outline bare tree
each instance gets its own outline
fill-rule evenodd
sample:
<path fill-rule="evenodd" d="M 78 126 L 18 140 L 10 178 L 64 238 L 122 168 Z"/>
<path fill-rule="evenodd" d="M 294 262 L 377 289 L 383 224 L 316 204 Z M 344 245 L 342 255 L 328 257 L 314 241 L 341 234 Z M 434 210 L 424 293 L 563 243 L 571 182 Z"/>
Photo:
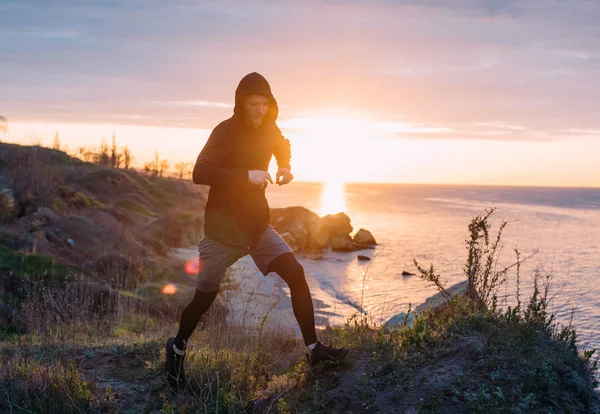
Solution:
<path fill-rule="evenodd" d="M 97 163 L 101 165 L 106 166 L 110 165 L 110 159 L 108 146 L 105 139 L 103 137 L 100 148 L 100 152 L 97 157 Z"/>
<path fill-rule="evenodd" d="M 169 169 L 170 165 L 169 161 L 165 159 L 161 161 L 158 151 L 155 149 L 154 159 L 152 161 L 144 163 L 144 170 L 148 175 L 152 175 L 155 177 L 159 176 L 162 177 L 164 172 Z"/>
<path fill-rule="evenodd" d="M 79 147 L 76 151 L 76 156 L 80 159 L 86 162 L 95 163 L 99 162 L 98 161 L 98 154 L 96 153 L 92 150 L 88 148 L 84 147 Z"/>
<path fill-rule="evenodd" d="M 155 176 L 155 178 L 158 174 L 158 171 L 159 155 L 156 149 L 155 148 L 154 155 L 154 160 L 150 161 L 144 163 L 144 170 L 147 175 Z"/>
<path fill-rule="evenodd" d="M 127 145 L 126 145 L 124 149 L 122 154 L 123 156 L 123 168 L 125 169 L 129 169 L 131 165 L 132 157 L 129 149 Z"/>
<path fill-rule="evenodd" d="M 0 135 L 5 135 L 8 131 L 8 123 L 6 117 L 0 115 Z"/>
<path fill-rule="evenodd" d="M 55 134 L 53 141 L 53 145 L 52 148 L 56 150 L 60 150 L 61 148 L 61 144 L 59 135 L 58 130 Z"/>
<path fill-rule="evenodd" d="M 162 177 L 164 172 L 168 170 L 170 168 L 170 164 L 168 160 L 166 159 L 160 161 L 158 172 L 160 177 Z"/>
<path fill-rule="evenodd" d="M 154 175 L 157 176 L 159 172 L 160 161 L 160 157 L 158 152 L 155 147 L 154 154 L 154 159 L 153 163 Z"/>
<path fill-rule="evenodd" d="M 122 154 L 118 153 L 118 150 L 116 142 L 116 135 L 114 132 L 112 138 L 112 143 L 110 155 L 110 165 L 115 168 L 119 168 L 121 164 L 122 160 Z"/>
<path fill-rule="evenodd" d="M 176 170 L 179 174 L 179 179 L 182 180 L 184 175 L 187 177 L 190 172 L 191 172 L 191 169 L 192 163 L 180 162 L 174 165 Z"/>

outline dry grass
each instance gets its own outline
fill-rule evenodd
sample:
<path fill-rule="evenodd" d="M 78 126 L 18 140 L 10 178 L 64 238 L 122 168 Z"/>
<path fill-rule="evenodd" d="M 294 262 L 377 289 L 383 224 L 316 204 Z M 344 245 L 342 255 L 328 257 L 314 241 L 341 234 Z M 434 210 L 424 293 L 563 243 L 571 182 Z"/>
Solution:
<path fill-rule="evenodd" d="M 194 333 L 188 352 L 188 369 L 189 387 L 180 394 L 172 394 L 166 383 L 163 372 L 164 342 L 176 332 L 180 307 L 175 303 L 171 311 L 154 313 L 146 301 L 133 300 L 128 295 L 99 295 L 99 285 L 81 280 L 73 280 L 52 287 L 35 285 L 23 301 L 16 322 L 23 327 L 21 333 L 5 336 L 0 345 L 1 363 L 0 386 L 7 391 L 0 398 L 0 411 L 47 412 L 120 412 L 125 409 L 164 410 L 195 407 L 193 411 L 214 412 L 226 407 L 229 412 L 239 412 L 252 400 L 271 397 L 271 389 L 281 390 L 281 382 L 298 384 L 281 378 L 301 358 L 303 349 L 295 337 L 269 329 L 268 322 L 258 326 L 239 326 L 228 323 L 225 310 L 217 303 L 203 320 L 201 328 Z M 135 401 L 143 394 L 148 394 L 143 405 Z M 274 377 L 279 386 L 270 385 Z M 44 392 L 51 387 L 53 392 Z"/>

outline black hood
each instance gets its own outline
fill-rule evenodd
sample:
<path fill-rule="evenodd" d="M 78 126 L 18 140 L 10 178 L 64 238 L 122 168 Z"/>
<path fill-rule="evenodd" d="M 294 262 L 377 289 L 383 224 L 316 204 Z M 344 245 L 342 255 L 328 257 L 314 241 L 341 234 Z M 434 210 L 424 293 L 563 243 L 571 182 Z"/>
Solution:
<path fill-rule="evenodd" d="M 270 102 L 268 111 L 263 121 L 263 124 L 271 123 L 275 122 L 278 116 L 278 105 L 272 93 L 268 82 L 261 74 L 254 72 L 245 76 L 240 82 L 235 93 L 235 101 L 234 114 L 242 117 L 244 116 L 242 103 L 244 98 L 250 95 L 255 94 L 263 96 L 269 99 Z"/>

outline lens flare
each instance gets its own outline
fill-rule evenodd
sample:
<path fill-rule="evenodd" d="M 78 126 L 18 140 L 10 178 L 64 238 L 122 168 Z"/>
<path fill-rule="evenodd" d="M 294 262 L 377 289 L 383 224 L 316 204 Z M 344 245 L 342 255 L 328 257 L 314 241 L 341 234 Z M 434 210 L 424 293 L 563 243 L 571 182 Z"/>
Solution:
<path fill-rule="evenodd" d="M 203 260 L 201 259 L 194 258 L 190 258 L 185 264 L 184 268 L 186 273 L 190 275 L 196 275 L 202 270 L 203 266 Z"/>
<path fill-rule="evenodd" d="M 177 288 L 175 285 L 171 284 L 168 284 L 164 286 L 162 290 L 162 293 L 166 295 L 172 295 L 176 293 L 177 292 Z"/>

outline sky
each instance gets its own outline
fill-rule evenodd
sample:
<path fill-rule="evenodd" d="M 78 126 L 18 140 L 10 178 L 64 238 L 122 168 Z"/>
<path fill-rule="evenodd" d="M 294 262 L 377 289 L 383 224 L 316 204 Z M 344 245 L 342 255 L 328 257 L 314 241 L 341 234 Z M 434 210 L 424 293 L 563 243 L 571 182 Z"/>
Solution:
<path fill-rule="evenodd" d="M 256 71 L 266 76 L 280 105 L 279 126 L 292 144 L 292 168 L 297 180 L 600 187 L 600 0 L 381 0 L 261 1 L 124 0 L 118 1 L 0 0 L 0 114 L 8 119 L 9 131 L 0 140 L 29 144 L 39 142 L 50 145 L 56 131 L 69 149 L 96 145 L 115 134 L 120 145 L 129 145 L 138 164 L 151 158 L 155 150 L 172 162 L 194 162 L 212 129 L 232 113 L 235 86 L 245 74 Z"/>

